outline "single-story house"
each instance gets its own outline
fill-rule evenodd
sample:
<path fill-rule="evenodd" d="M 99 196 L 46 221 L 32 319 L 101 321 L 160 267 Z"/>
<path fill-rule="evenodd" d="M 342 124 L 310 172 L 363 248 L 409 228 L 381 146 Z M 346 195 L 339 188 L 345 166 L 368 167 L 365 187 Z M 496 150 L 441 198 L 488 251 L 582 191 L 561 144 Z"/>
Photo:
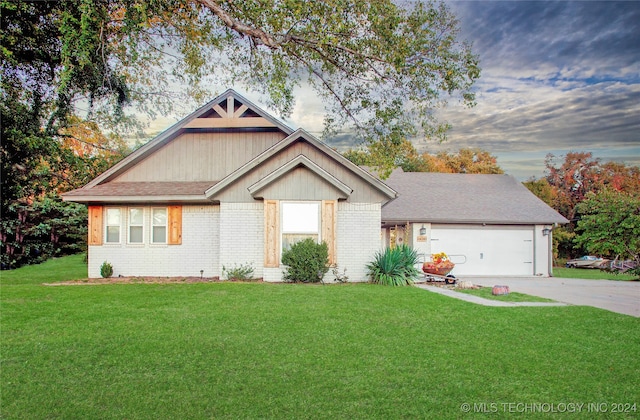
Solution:
<path fill-rule="evenodd" d="M 396 170 L 384 181 L 398 193 L 397 198 L 382 205 L 383 244 L 387 245 L 392 242 L 409 244 L 425 257 L 444 251 L 456 265 L 452 273 L 457 276 L 550 276 L 552 272 L 552 228 L 569 221 L 534 195 L 520 182 L 510 175 L 428 173 L 406 173 L 401 170 Z"/>
<path fill-rule="evenodd" d="M 282 249 L 293 241 L 309 236 L 328 245 L 330 263 L 346 269 L 351 280 L 366 279 L 366 264 L 380 248 L 381 206 L 396 197 L 396 192 L 383 182 L 303 130 L 293 130 L 232 90 L 228 90 L 171 127 L 83 187 L 63 195 L 64 200 L 88 204 L 89 214 L 88 277 L 99 277 L 102 262 L 110 262 L 116 276 L 190 276 L 221 277 L 223 268 L 251 264 L 254 269 L 254 275 L 267 281 L 281 281 L 283 269 L 281 262 Z M 330 270 L 324 280 L 332 281 Z"/>
<path fill-rule="evenodd" d="M 384 182 L 366 170 L 357 166 L 304 130 L 293 130 L 234 91 L 228 90 L 168 129 L 83 187 L 64 194 L 62 199 L 86 204 L 89 210 L 88 277 L 99 277 L 102 262 L 111 263 L 115 276 L 189 276 L 222 277 L 223 268 L 250 264 L 254 269 L 254 275 L 268 281 L 281 281 L 284 268 L 281 263 L 282 250 L 295 241 L 308 237 L 328 243 L 330 263 L 346 271 L 352 281 L 366 281 L 366 265 L 381 248 L 392 240 L 410 243 L 426 256 L 442 250 L 453 255 L 457 275 L 467 274 L 550 275 L 550 235 L 544 235 L 553 224 L 567 222 L 512 178 L 505 175 L 476 176 L 395 172 Z M 516 257 L 528 261 L 515 264 L 511 260 Z M 330 270 L 324 281 L 334 280 Z M 447 190 L 436 185 L 450 185 Z"/>

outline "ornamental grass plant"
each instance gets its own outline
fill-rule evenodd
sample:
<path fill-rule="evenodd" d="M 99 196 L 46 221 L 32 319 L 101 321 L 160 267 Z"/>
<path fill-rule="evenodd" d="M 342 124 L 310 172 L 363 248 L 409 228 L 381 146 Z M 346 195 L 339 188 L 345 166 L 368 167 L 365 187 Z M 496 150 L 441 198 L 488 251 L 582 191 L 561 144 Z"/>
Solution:
<path fill-rule="evenodd" d="M 373 261 L 367 265 L 368 275 L 372 283 L 393 286 L 400 286 L 411 285 L 420 274 L 419 270 L 415 266 L 419 261 L 417 251 L 408 246 L 403 244 L 392 248 L 387 248 L 382 252 L 377 252 Z"/>

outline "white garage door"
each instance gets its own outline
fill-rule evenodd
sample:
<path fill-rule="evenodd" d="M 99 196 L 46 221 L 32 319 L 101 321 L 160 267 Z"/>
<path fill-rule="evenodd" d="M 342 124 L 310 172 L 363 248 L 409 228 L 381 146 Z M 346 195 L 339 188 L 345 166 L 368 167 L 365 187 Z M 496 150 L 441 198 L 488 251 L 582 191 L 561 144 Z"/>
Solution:
<path fill-rule="evenodd" d="M 432 225 L 431 238 L 431 253 L 446 252 L 456 264 L 452 274 L 459 276 L 470 275 L 487 276 L 530 276 L 534 274 L 533 259 L 533 227 L 528 228 L 505 226 L 460 226 Z"/>

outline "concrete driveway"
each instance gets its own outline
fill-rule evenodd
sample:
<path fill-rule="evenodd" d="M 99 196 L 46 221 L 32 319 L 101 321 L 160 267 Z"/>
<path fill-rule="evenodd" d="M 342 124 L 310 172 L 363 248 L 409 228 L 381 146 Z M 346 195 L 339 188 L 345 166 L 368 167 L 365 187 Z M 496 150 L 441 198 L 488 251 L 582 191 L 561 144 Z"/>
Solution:
<path fill-rule="evenodd" d="M 631 316 L 640 317 L 640 282 L 634 281 L 588 280 L 580 279 L 529 277 L 522 278 L 510 277 L 500 277 L 498 278 L 464 278 L 475 284 L 484 286 L 507 285 L 511 291 L 547 298 L 574 305 L 582 305 L 591 306 Z"/>

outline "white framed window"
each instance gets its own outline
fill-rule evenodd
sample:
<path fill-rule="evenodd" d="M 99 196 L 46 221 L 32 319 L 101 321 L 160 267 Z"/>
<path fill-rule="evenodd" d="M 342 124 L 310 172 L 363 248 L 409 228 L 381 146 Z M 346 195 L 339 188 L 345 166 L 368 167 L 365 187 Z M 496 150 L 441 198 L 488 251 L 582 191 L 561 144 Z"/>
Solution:
<path fill-rule="evenodd" d="M 318 243 L 320 242 L 320 202 L 283 202 L 281 208 L 281 218 L 282 250 L 288 249 L 295 243 L 303 240 L 307 238 L 311 238 Z"/>
<path fill-rule="evenodd" d="M 121 208 L 106 208 L 106 216 L 105 243 L 120 243 L 121 217 Z"/>
<path fill-rule="evenodd" d="M 156 244 L 163 243 L 167 243 L 167 208 L 152 208 L 152 221 L 151 238 L 151 242 Z"/>
<path fill-rule="evenodd" d="M 139 244 L 143 243 L 144 233 L 144 209 L 140 207 L 129 208 L 128 226 L 129 224 L 128 239 L 129 243 L 134 244 Z"/>

